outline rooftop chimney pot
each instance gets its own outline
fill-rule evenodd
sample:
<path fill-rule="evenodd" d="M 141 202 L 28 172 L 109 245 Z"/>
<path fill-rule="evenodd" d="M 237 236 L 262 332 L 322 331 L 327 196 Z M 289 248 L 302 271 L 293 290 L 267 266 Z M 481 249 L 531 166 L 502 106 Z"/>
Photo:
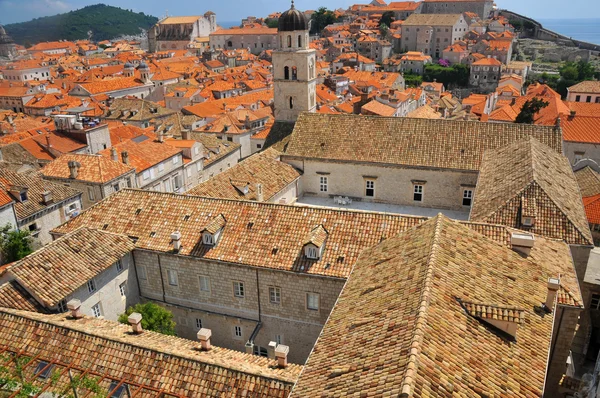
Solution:
<path fill-rule="evenodd" d="M 275 359 L 275 351 L 277 347 L 277 343 L 274 341 L 270 341 L 267 348 L 267 352 L 268 358 L 273 359 Z"/>
<path fill-rule="evenodd" d="M 275 349 L 275 356 L 277 360 L 279 369 L 280 368 L 286 368 L 288 365 L 287 359 L 289 351 L 289 346 L 279 344 Z"/>
<path fill-rule="evenodd" d="M 203 328 L 198 331 L 197 336 L 197 337 L 200 342 L 200 347 L 202 351 L 210 351 L 211 347 L 210 338 L 212 334 L 211 330 L 206 328 Z"/>
<path fill-rule="evenodd" d="M 535 237 L 531 234 L 519 232 L 513 232 L 511 235 L 511 243 L 513 250 L 523 255 L 528 256 L 535 243 Z"/>
<path fill-rule="evenodd" d="M 174 251 L 178 252 L 180 250 L 181 246 L 181 233 L 178 231 L 176 231 L 171 234 L 171 238 L 173 243 L 173 247 Z"/>
<path fill-rule="evenodd" d="M 550 312 L 554 311 L 553 310 L 558 290 L 560 286 L 560 278 L 549 278 L 547 286 L 548 288 L 547 296 L 545 304 L 545 308 Z"/>
<path fill-rule="evenodd" d="M 116 162 L 118 162 L 118 154 L 116 148 L 112 147 L 111 150 L 111 159 Z"/>
<path fill-rule="evenodd" d="M 142 315 L 139 313 L 134 312 L 130 316 L 129 314 L 128 321 L 129 323 L 132 327 L 132 332 L 135 334 L 139 334 L 143 333 L 143 330 L 141 322 L 142 320 Z"/>
<path fill-rule="evenodd" d="M 83 318 L 83 314 L 81 311 L 81 301 L 77 299 L 72 299 L 67 303 L 67 307 L 68 309 L 71 313 L 71 317 L 75 319 L 78 319 Z"/>
<path fill-rule="evenodd" d="M 257 201 L 259 202 L 263 202 L 264 200 L 264 196 L 262 186 L 263 185 L 259 183 L 257 184 L 256 185 L 256 189 Z"/>
<path fill-rule="evenodd" d="M 123 164 L 129 165 L 129 156 L 127 151 L 123 151 L 121 154 Z"/>

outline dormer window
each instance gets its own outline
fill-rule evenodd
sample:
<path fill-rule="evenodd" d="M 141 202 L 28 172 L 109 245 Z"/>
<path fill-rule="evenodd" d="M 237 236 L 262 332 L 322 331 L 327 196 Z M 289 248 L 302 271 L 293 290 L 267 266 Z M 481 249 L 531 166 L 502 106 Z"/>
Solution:
<path fill-rule="evenodd" d="M 215 246 L 217 245 L 226 223 L 225 217 L 221 214 L 220 214 L 212 220 L 205 228 L 202 232 L 202 243 L 207 246 Z"/>
<path fill-rule="evenodd" d="M 319 260 L 322 256 L 325 248 L 325 244 L 328 236 L 328 231 L 322 226 L 324 225 L 319 225 L 311 231 L 307 235 L 303 249 L 304 249 L 304 255 L 307 259 L 314 260 Z"/>
<path fill-rule="evenodd" d="M 28 200 L 28 196 L 27 191 L 21 191 L 19 197 L 20 195 L 20 201 L 23 202 Z"/>

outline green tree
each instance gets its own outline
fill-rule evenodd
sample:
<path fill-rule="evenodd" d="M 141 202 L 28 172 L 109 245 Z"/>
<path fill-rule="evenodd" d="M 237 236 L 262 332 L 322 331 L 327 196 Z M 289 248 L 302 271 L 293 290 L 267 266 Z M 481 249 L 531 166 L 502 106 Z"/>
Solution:
<path fill-rule="evenodd" d="M 419 87 L 423 81 L 423 80 L 422 76 L 415 74 L 411 72 L 408 72 L 404 74 L 405 83 L 407 87 Z"/>
<path fill-rule="evenodd" d="M 379 28 L 380 32 L 380 34 L 384 37 L 386 36 L 389 30 L 389 26 L 385 24 L 381 24 Z"/>
<path fill-rule="evenodd" d="M 33 252 L 32 241 L 29 231 L 16 230 L 9 224 L 7 224 L 0 229 L 0 249 L 4 263 L 10 263 L 19 260 Z"/>
<path fill-rule="evenodd" d="M 393 11 L 388 11 L 384 12 L 379 22 L 381 26 L 382 25 L 384 24 L 386 25 L 389 27 L 390 27 L 395 18 L 395 15 Z"/>
<path fill-rule="evenodd" d="M 424 67 L 423 81 L 432 82 L 434 81 L 445 84 L 446 88 L 457 87 L 464 87 L 468 85 L 470 72 L 468 65 L 459 64 L 455 64 L 450 67 L 446 67 L 438 64 L 429 64 Z"/>
<path fill-rule="evenodd" d="M 521 110 L 515 121 L 516 123 L 529 124 L 533 124 L 535 115 L 542 109 L 548 106 L 548 102 L 547 102 L 535 97 L 530 100 L 526 101 Z"/>
<path fill-rule="evenodd" d="M 269 18 L 265 20 L 265 24 L 270 28 L 278 28 L 278 19 L 273 19 Z"/>
<path fill-rule="evenodd" d="M 153 331 L 167 335 L 175 335 L 175 323 L 173 320 L 173 314 L 166 309 L 154 303 L 148 302 L 149 303 L 139 304 L 128 308 L 125 313 L 120 315 L 118 321 L 128 325 L 128 316 L 135 312 L 142 314 L 142 325 L 143 329 Z"/>
<path fill-rule="evenodd" d="M 325 27 L 334 23 L 338 20 L 337 19 L 332 11 L 324 7 L 322 7 L 312 14 L 312 21 L 310 31 L 313 34 L 319 34 Z"/>

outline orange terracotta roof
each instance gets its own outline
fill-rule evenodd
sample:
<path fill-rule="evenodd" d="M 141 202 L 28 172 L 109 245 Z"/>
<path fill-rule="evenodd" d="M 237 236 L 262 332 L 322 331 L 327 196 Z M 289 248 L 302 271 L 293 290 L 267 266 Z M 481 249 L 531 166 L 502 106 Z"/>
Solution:
<path fill-rule="evenodd" d="M 40 171 L 44 176 L 65 179 L 70 179 L 70 175 L 69 162 L 73 161 L 78 162 L 81 166 L 78 171 L 76 180 L 97 183 L 107 183 L 134 170 L 133 167 L 126 165 L 122 162 L 113 160 L 99 155 L 75 154 L 65 154 L 46 165 Z"/>
<path fill-rule="evenodd" d="M 484 58 L 473 63 L 473 65 L 478 66 L 501 66 L 502 64 L 501 62 L 493 58 Z"/>
<path fill-rule="evenodd" d="M 594 196 L 588 197 L 583 197 L 583 203 L 585 210 L 588 222 L 591 224 L 595 224 L 600 225 L 600 194 Z"/>
<path fill-rule="evenodd" d="M 573 118 L 564 114 L 561 118 L 561 124 L 563 132 L 564 141 L 587 143 L 600 144 L 600 117 L 581 116 L 577 115 Z"/>
<path fill-rule="evenodd" d="M 129 162 L 131 166 L 135 167 L 137 173 L 141 173 L 145 170 L 182 152 L 181 150 L 170 145 L 163 144 L 156 142 L 150 137 L 139 143 L 132 140 L 126 141 L 113 146 L 117 151 L 118 155 L 120 159 L 123 151 L 127 151 L 129 155 Z M 99 152 L 99 154 L 110 159 L 112 150 L 113 149 L 109 148 Z"/>

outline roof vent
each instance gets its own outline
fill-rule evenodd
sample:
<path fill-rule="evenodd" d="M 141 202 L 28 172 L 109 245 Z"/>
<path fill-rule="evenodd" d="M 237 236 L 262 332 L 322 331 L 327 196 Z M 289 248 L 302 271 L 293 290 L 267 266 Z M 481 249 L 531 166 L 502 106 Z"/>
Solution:
<path fill-rule="evenodd" d="M 275 356 L 277 360 L 278 366 L 280 368 L 286 368 L 288 365 L 287 359 L 289 351 L 289 346 L 279 344 L 275 349 Z"/>
<path fill-rule="evenodd" d="M 511 243 L 513 250 L 525 256 L 529 255 L 531 250 L 534 246 L 535 240 L 534 235 L 522 232 L 513 232 L 511 235 Z"/>

